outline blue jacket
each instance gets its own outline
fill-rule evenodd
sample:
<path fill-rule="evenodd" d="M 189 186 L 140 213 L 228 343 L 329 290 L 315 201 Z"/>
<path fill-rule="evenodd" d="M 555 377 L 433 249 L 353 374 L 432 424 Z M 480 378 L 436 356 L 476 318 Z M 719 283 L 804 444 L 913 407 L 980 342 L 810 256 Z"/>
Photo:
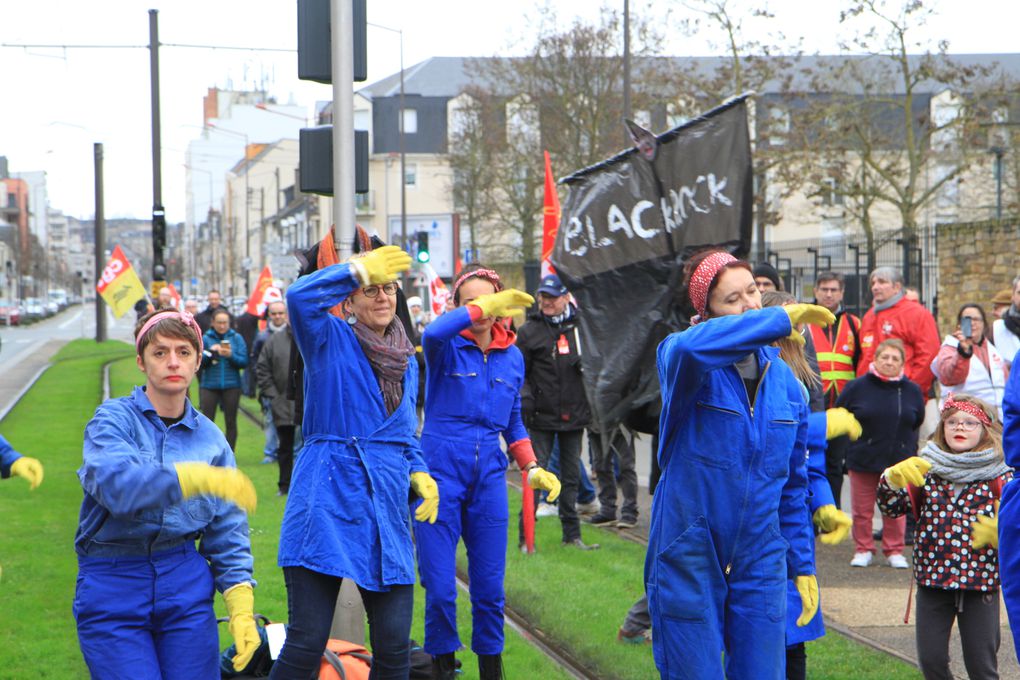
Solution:
<path fill-rule="evenodd" d="M 203 356 L 200 383 L 202 388 L 211 389 L 224 389 L 239 388 L 243 386 L 240 370 L 248 365 L 249 358 L 246 344 L 242 336 L 234 330 L 230 329 L 222 335 L 211 328 L 203 334 L 204 349 L 207 353 L 211 346 L 220 342 L 225 339 L 229 341 L 231 346 L 231 356 L 225 359 L 214 353 L 209 356 Z"/>
<path fill-rule="evenodd" d="M 411 357 L 404 377 L 402 402 L 393 414 L 387 415 L 378 382 L 353 330 L 345 321 L 328 312 L 360 286 L 348 265 L 338 263 L 301 278 L 288 288 L 287 297 L 292 333 L 304 361 L 304 448 L 296 461 L 282 525 L 279 558 L 280 567 L 301 566 L 320 573 L 353 579 L 361 587 L 376 591 L 388 590 L 389 586 L 415 583 L 408 497 L 410 472 L 427 471 L 416 435 L 417 362 Z"/>
<path fill-rule="evenodd" d="M 813 515 L 822 505 L 835 505 L 831 488 L 826 475 L 825 460 L 827 445 L 826 435 L 827 425 L 826 413 L 822 411 L 808 414 L 808 465 L 807 469 L 809 490 L 806 507 L 808 522 L 812 522 Z M 802 601 L 793 581 L 789 580 L 788 585 L 787 610 L 787 644 L 791 645 L 816 639 L 825 635 L 825 628 L 821 608 L 808 624 L 802 627 L 795 625 L 802 611 Z M 809 548 L 811 562 L 815 564 L 815 541 L 810 541 Z"/>
<path fill-rule="evenodd" d="M 189 541 L 200 540 L 198 550 L 210 563 L 218 591 L 243 582 L 252 582 L 253 565 L 246 514 L 231 503 L 210 497 L 194 497 L 184 501 L 173 464 L 180 462 L 203 462 L 222 467 L 235 467 L 235 459 L 221 431 L 187 402 L 183 418 L 168 428 L 160 419 L 142 387 L 135 387 L 130 396 L 109 400 L 99 406 L 85 429 L 82 465 L 77 472 L 84 492 L 75 544 L 77 554 L 102 557 L 141 556 L 171 549 Z"/>
<path fill-rule="evenodd" d="M 11 476 L 10 467 L 15 461 L 22 457 L 9 443 L 6 439 L 0 436 L 0 478 L 7 478 Z"/>
<path fill-rule="evenodd" d="M 1020 651 L 1020 553 L 1020 477 L 1014 477 L 1001 490 L 999 517 L 999 573 L 1003 595 L 1016 647 Z M 1020 468 L 1020 366 L 1015 360 L 1008 379 L 1003 400 L 1003 446 L 1006 464 L 1015 470 Z"/>
<path fill-rule="evenodd" d="M 425 408 L 425 422 L 422 435 L 439 437 L 447 441 L 465 442 L 477 449 L 498 447 L 501 433 L 508 445 L 530 437 L 522 421 L 520 391 L 524 381 L 524 358 L 513 342 L 513 334 L 500 335 L 485 354 L 473 340 L 459 334 L 471 325 L 468 306 L 463 306 L 441 315 L 426 328 L 423 337 L 423 349 L 427 368 Z"/>

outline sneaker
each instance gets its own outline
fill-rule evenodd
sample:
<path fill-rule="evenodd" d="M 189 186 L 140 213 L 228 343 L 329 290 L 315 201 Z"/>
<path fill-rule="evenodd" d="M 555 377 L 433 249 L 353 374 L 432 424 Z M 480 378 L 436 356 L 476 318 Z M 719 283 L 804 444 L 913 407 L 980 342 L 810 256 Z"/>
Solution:
<path fill-rule="evenodd" d="M 856 552 L 850 563 L 852 567 L 866 567 L 870 565 L 872 561 L 872 552 Z"/>
<path fill-rule="evenodd" d="M 895 569 L 908 569 L 909 565 L 905 557 L 901 554 L 894 554 L 887 557 L 887 559 L 890 566 Z"/>
<path fill-rule="evenodd" d="M 545 503 L 540 503 L 535 515 L 538 517 L 554 517 L 558 515 L 558 509 L 556 505 Z"/>
<path fill-rule="evenodd" d="M 652 644 L 651 628 L 637 633 L 630 634 L 625 632 L 623 628 L 619 628 L 616 638 L 618 642 L 635 645 L 648 644 Z"/>
<path fill-rule="evenodd" d="M 576 503 L 575 506 L 576 512 L 581 515 L 593 515 L 599 513 L 601 509 L 601 505 L 597 498 L 587 503 Z"/>
<path fill-rule="evenodd" d="M 267 455 L 262 459 L 261 464 L 273 464 L 277 463 L 277 458 L 272 456 Z"/>
<path fill-rule="evenodd" d="M 615 516 L 603 515 L 601 512 L 585 519 L 585 522 L 597 526 L 613 526 L 618 524 Z"/>
<path fill-rule="evenodd" d="M 575 547 L 584 551 L 596 550 L 600 548 L 600 544 L 585 544 L 581 538 L 577 538 L 570 541 L 565 541 L 561 544 L 565 547 Z"/>
<path fill-rule="evenodd" d="M 637 523 L 637 518 L 624 517 L 615 524 L 619 528 L 631 528 L 635 527 Z"/>

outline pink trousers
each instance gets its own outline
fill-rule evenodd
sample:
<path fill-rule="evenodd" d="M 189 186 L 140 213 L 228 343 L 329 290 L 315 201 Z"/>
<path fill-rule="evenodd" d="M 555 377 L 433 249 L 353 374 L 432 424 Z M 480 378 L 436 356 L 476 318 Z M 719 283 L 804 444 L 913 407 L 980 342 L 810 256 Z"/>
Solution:
<path fill-rule="evenodd" d="M 857 472 L 849 470 L 853 527 L 852 531 L 856 552 L 867 552 L 874 553 L 875 547 L 873 536 L 873 518 L 876 505 L 877 487 L 882 473 Z M 903 553 L 906 523 L 906 517 L 891 518 L 883 514 L 882 527 L 882 551 L 885 556 Z"/>

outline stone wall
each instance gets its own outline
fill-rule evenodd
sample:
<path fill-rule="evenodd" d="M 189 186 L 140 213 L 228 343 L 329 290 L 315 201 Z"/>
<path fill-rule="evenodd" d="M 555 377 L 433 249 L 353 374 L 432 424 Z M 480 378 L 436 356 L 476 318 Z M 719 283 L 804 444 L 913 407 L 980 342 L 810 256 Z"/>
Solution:
<path fill-rule="evenodd" d="M 980 222 L 941 224 L 937 227 L 939 275 L 938 294 L 939 328 L 943 336 L 956 328 L 956 315 L 961 305 L 967 302 L 977 302 L 983 306 L 991 324 L 991 299 L 997 291 L 1010 287 L 1012 280 L 1020 271 L 1020 223 L 989 220 Z"/>

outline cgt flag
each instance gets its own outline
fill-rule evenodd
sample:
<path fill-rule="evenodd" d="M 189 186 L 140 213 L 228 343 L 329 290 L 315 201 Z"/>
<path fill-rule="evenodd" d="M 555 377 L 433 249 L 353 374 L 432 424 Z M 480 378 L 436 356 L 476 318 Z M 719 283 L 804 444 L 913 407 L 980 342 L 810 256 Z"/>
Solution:
<path fill-rule="evenodd" d="M 119 245 L 114 250 L 96 286 L 97 292 L 110 307 L 114 315 L 119 318 L 125 313 L 133 308 L 137 301 L 146 297 L 146 291 L 144 286 Z"/>
<path fill-rule="evenodd" d="M 428 280 L 430 309 L 432 313 L 433 318 L 438 317 L 446 311 L 446 305 L 450 295 L 450 291 L 431 265 L 425 262 L 422 266 L 423 273 Z"/>
<path fill-rule="evenodd" d="M 552 174 L 550 157 L 548 151 L 544 151 L 545 173 L 543 208 L 543 229 L 541 271 L 542 277 L 555 272 L 551 264 L 550 260 L 555 242 L 559 223 L 561 218 L 561 209 L 554 179 Z"/>
<path fill-rule="evenodd" d="M 262 271 L 258 279 L 254 290 L 247 301 L 246 308 L 247 313 L 256 316 L 262 316 L 266 308 L 269 304 L 283 299 L 281 292 L 273 283 L 271 269 L 267 264 Z"/>
<path fill-rule="evenodd" d="M 581 344 L 589 349 L 582 357 L 583 377 L 594 419 L 604 433 L 622 421 L 641 431 L 655 432 L 660 391 L 655 363 L 657 344 L 667 335 L 688 327 L 681 281 L 685 258 L 704 245 L 719 245 L 736 254 L 745 254 L 750 246 L 752 205 L 752 169 L 745 97 L 739 97 L 659 136 L 639 134 L 636 147 L 561 180 L 570 187 L 551 259 L 559 275 L 578 301 Z"/>

